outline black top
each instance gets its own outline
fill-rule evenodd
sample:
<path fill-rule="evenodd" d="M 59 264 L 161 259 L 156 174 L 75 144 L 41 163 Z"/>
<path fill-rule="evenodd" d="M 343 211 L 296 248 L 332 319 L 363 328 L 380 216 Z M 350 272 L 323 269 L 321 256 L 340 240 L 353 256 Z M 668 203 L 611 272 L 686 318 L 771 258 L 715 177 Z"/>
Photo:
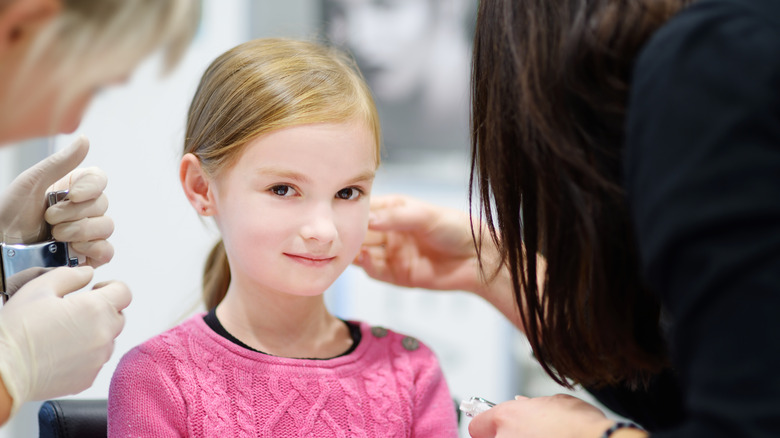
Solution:
<path fill-rule="evenodd" d="M 664 383 L 649 393 L 614 390 L 595 394 L 618 412 L 662 431 L 652 437 L 780 437 L 780 200 L 780 0 L 701 0 L 674 17 L 651 38 L 636 62 L 629 105 L 625 162 L 626 188 L 638 240 L 644 275 L 650 288 L 657 293 L 672 322 L 669 335 L 671 359 L 676 372 L 659 378 Z M 654 404 L 643 403 L 642 397 L 655 398 Z"/>
<path fill-rule="evenodd" d="M 257 350 L 247 345 L 235 337 L 226 330 L 216 316 L 216 308 L 213 308 L 203 317 L 204 321 L 213 331 L 237 345 L 250 350 L 264 354 L 269 354 L 258 350 Z M 351 353 L 356 349 L 362 338 L 362 335 L 359 324 L 349 321 L 344 321 L 348 328 L 353 342 L 351 347 L 343 353 L 334 357 L 339 357 L 347 355 Z M 304 358 L 310 360 L 327 360 L 333 358 Z"/>

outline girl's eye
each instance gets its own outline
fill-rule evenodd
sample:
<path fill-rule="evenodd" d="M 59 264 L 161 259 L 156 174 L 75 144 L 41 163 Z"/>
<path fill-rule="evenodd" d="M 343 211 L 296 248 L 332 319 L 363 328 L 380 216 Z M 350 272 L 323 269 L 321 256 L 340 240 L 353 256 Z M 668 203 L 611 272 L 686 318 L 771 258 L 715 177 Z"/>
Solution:
<path fill-rule="evenodd" d="M 357 198 L 362 194 L 360 190 L 356 188 L 346 188 L 337 192 L 336 197 L 343 200 L 353 200 Z"/>
<path fill-rule="evenodd" d="M 270 191 L 274 194 L 281 197 L 290 197 L 295 195 L 296 191 L 292 187 L 285 185 L 277 185 L 270 188 Z"/>

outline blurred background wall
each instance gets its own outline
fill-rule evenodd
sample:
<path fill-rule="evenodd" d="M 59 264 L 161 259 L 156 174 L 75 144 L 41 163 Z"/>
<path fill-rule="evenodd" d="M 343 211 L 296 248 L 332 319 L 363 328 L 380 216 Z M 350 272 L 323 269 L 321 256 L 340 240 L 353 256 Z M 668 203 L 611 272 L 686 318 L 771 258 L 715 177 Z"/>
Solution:
<path fill-rule="evenodd" d="M 129 285 L 135 298 L 126 312 L 126 328 L 116 341 L 114 354 L 92 387 L 73 398 L 107 398 L 111 375 L 122 355 L 134 346 L 171 327 L 195 312 L 200 312 L 200 281 L 204 259 L 217 238 L 214 227 L 198 218 L 181 191 L 177 174 L 187 108 L 204 68 L 220 53 L 250 38 L 276 36 L 323 39 L 342 46 L 354 55 L 376 95 L 384 130 L 383 163 L 374 186 L 374 194 L 403 193 L 467 211 L 468 149 L 468 91 L 470 50 L 475 0 L 203 0 L 203 18 L 199 32 L 185 59 L 169 77 L 159 77 L 159 59 L 147 60 L 125 85 L 107 90 L 96 98 L 77 132 L 0 150 L 0 183 L 4 186 L 23 169 L 45 156 L 49 150 L 64 147 L 81 133 L 91 138 L 91 150 L 83 166 L 99 166 L 109 174 L 109 212 L 117 228 L 111 239 L 117 253 L 112 262 L 96 271 L 95 282 L 118 278 Z M 351 266 L 326 294 L 331 311 L 342 318 L 360 319 L 412 335 L 427 343 L 438 354 L 453 395 L 458 400 L 475 394 L 497 402 L 510 399 L 516 394 L 539 395 L 560 392 L 532 361 L 527 344 L 494 308 L 469 293 L 433 293 L 393 287 L 373 281 Z M 37 437 L 37 413 L 40 403 L 29 403 L 0 432 L 0 437 Z M 467 436 L 465 419 L 461 436 Z"/>

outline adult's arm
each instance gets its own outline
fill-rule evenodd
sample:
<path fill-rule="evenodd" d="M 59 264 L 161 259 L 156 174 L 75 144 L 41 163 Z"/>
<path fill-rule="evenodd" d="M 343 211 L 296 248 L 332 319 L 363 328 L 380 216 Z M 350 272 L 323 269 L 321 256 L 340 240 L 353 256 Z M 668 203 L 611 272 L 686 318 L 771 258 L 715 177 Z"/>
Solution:
<path fill-rule="evenodd" d="M 658 294 L 672 321 L 669 336 L 671 358 L 682 386 L 685 418 L 676 428 L 652 435 L 660 437 L 778 436 L 780 432 L 780 351 L 778 310 L 780 306 L 780 2 L 755 0 L 702 0 L 676 16 L 652 37 L 636 63 L 629 108 L 626 159 L 626 184 L 641 254 L 644 275 L 650 287 Z"/>

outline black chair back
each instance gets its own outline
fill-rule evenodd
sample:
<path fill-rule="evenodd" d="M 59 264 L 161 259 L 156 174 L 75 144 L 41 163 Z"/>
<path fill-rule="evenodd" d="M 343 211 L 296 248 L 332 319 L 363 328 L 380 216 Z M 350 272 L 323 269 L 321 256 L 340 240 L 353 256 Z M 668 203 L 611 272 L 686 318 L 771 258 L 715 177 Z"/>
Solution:
<path fill-rule="evenodd" d="M 40 438 L 107 438 L 107 399 L 85 400 L 67 399 L 69 400 L 49 400 L 43 403 L 38 413 Z"/>

